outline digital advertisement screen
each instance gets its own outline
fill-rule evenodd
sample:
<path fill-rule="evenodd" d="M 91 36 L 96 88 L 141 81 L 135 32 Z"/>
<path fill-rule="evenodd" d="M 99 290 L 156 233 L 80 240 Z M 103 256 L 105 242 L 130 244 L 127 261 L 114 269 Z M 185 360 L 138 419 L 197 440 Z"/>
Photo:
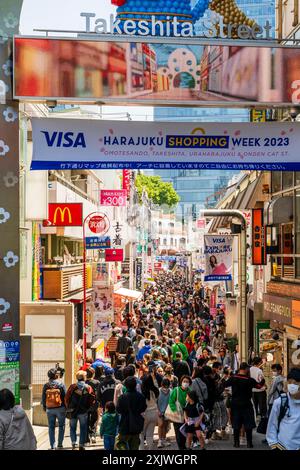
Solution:
<path fill-rule="evenodd" d="M 122 103 L 164 106 L 168 105 L 197 106 L 221 105 L 225 106 L 270 105 L 279 106 L 297 104 L 300 99 L 300 48 L 213 45 L 199 45 L 189 44 L 188 40 L 162 44 L 133 41 L 117 41 L 15 37 L 14 52 L 14 97 L 18 99 L 36 100 L 53 99 L 94 102 L 98 100 L 105 104 L 117 104 Z"/>

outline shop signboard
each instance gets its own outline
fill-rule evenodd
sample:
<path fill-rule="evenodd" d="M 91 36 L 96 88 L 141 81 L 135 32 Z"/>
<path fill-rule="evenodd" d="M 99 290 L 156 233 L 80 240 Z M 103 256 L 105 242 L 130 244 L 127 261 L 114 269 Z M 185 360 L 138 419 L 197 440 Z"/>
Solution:
<path fill-rule="evenodd" d="M 299 78 L 297 81 L 297 66 L 299 62 L 300 50 L 297 46 L 290 47 L 271 42 L 270 47 L 257 47 L 256 41 L 239 40 L 239 45 L 228 45 L 227 39 L 218 40 L 217 51 L 210 39 L 175 37 L 158 41 L 150 36 L 139 37 L 135 34 L 126 41 L 126 37 L 121 41 L 111 35 L 105 38 L 99 34 L 96 40 L 72 37 L 59 39 L 55 38 L 16 36 L 14 40 L 14 98 L 24 100 L 66 99 L 73 102 L 84 101 L 101 101 L 105 104 L 127 104 L 191 106 L 203 106 L 208 102 L 215 105 L 240 106 L 246 107 L 260 105 L 266 108 L 275 105 L 287 107 L 299 100 Z M 53 147 L 77 147 L 85 142 L 81 135 L 69 133 L 65 135 L 58 126 L 55 134 L 44 133 L 49 143 Z M 130 59 L 130 51 L 133 43 L 142 44 L 141 59 L 144 72 L 141 80 L 136 84 L 136 61 Z M 63 61 L 67 61 L 69 80 L 64 80 L 65 69 L 60 65 Z M 80 70 L 75 56 L 80 49 Z M 92 74 L 93 80 L 83 80 L 88 74 Z M 260 80 L 262 76 L 272 78 L 272 80 Z M 70 52 L 67 60 L 64 55 L 66 50 Z"/>
<path fill-rule="evenodd" d="M 126 206 L 127 196 L 127 191 L 123 189 L 121 190 L 101 190 L 100 193 L 100 204 L 104 206 Z"/>
<path fill-rule="evenodd" d="M 137 290 L 141 290 L 142 286 L 142 261 L 140 260 L 139 259 L 136 263 L 136 288 Z"/>
<path fill-rule="evenodd" d="M 109 229 L 110 225 L 108 217 L 104 214 L 103 215 L 99 215 L 91 217 L 88 222 L 88 226 L 91 232 L 96 233 L 100 235 L 104 235 Z"/>
<path fill-rule="evenodd" d="M 201 127 L 193 122 L 166 122 L 162 128 L 160 122 L 135 122 L 133 127 L 132 122 L 96 120 L 32 118 L 33 138 L 33 156 L 31 169 L 59 169 L 64 170 L 86 168 L 97 169 L 140 168 L 166 168 L 240 169 L 283 170 L 300 168 L 300 163 L 297 154 L 300 143 L 299 123 L 279 122 L 257 123 L 201 123 Z M 45 137 L 45 131 L 52 135 L 57 132 L 58 127 L 63 134 L 71 133 L 75 136 L 82 134 L 85 143 L 74 147 L 52 146 Z M 254 214 L 259 214 L 260 209 L 255 209 Z"/>
<path fill-rule="evenodd" d="M 83 222 L 83 203 L 48 203 L 48 219 L 43 221 L 43 227 L 66 227 L 73 226 L 75 227 L 82 226 Z"/>
<path fill-rule="evenodd" d="M 124 259 L 124 250 L 122 249 L 117 249 L 111 248 L 113 249 L 106 249 L 105 252 L 105 261 L 108 262 L 122 262 Z"/>
<path fill-rule="evenodd" d="M 232 280 L 232 251 L 233 237 L 231 236 L 207 235 L 204 237 L 205 243 L 204 247 L 204 251 L 206 262 L 206 269 L 205 273 L 204 281 L 228 281 Z"/>
<path fill-rule="evenodd" d="M 263 315 L 266 320 L 274 320 L 283 324 L 288 325 L 292 325 L 292 299 L 286 298 L 281 296 L 277 296 L 268 294 L 264 294 L 263 297 L 264 312 Z"/>
<path fill-rule="evenodd" d="M 266 241 L 266 231 L 264 223 L 264 214 L 263 209 L 253 209 L 252 212 L 252 265 L 267 265 Z"/>
<path fill-rule="evenodd" d="M 253 122 L 266 122 L 266 114 L 267 114 L 266 110 L 258 109 L 251 109 L 250 112 L 250 121 Z"/>
<path fill-rule="evenodd" d="M 87 250 L 98 250 L 103 249 L 110 248 L 111 244 L 111 240 L 109 236 L 105 236 L 103 237 L 86 237 L 85 240 L 85 246 Z"/>
<path fill-rule="evenodd" d="M 125 190 L 126 190 L 128 196 L 129 196 L 130 188 L 130 170 L 126 169 L 123 169 L 122 174 L 122 189 Z"/>

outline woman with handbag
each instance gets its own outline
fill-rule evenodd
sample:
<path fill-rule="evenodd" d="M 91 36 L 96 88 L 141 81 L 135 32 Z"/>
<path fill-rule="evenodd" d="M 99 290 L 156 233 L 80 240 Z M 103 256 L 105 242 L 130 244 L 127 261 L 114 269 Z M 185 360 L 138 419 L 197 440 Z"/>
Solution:
<path fill-rule="evenodd" d="M 177 445 L 179 450 L 185 450 L 186 439 L 184 435 L 179 431 L 185 420 L 183 409 L 186 405 L 186 400 L 187 394 L 192 384 L 192 380 L 189 376 L 185 375 L 181 377 L 181 378 L 179 387 L 176 387 L 172 390 L 169 401 L 169 404 L 165 413 L 165 418 L 173 422 Z"/>

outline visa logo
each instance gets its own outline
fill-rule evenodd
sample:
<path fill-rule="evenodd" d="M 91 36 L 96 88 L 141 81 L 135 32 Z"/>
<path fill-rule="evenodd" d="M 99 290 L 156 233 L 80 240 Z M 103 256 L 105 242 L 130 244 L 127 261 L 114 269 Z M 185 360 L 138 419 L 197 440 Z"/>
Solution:
<path fill-rule="evenodd" d="M 57 131 L 50 133 L 47 131 L 40 131 L 44 134 L 46 141 L 48 147 L 66 147 L 70 148 L 71 147 L 75 148 L 78 147 L 86 148 L 86 144 L 84 135 L 83 131 L 76 134 L 73 132 L 65 132 Z"/>

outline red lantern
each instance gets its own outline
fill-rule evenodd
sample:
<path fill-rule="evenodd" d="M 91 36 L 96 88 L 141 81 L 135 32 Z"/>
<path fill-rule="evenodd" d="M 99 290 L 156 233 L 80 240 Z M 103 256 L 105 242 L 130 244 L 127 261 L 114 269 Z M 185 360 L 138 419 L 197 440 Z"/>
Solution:
<path fill-rule="evenodd" d="M 123 6 L 126 2 L 128 0 L 111 0 L 111 3 L 116 6 Z"/>

